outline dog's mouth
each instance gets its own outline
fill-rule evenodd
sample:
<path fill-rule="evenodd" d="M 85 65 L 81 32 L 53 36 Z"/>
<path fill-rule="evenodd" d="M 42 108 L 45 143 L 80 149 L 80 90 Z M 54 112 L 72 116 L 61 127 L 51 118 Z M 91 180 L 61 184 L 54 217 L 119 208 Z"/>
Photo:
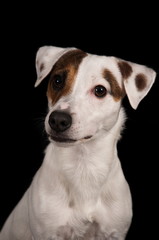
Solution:
<path fill-rule="evenodd" d="M 72 143 L 77 141 L 77 140 L 66 138 L 54 136 L 50 136 L 51 140 L 58 142 L 68 143 Z"/>
<path fill-rule="evenodd" d="M 90 135 L 91 136 L 87 136 L 81 139 L 74 139 L 62 137 L 57 136 L 49 135 L 50 139 L 56 142 L 67 143 L 74 143 L 78 141 L 82 141 L 87 140 L 93 137 Z"/>

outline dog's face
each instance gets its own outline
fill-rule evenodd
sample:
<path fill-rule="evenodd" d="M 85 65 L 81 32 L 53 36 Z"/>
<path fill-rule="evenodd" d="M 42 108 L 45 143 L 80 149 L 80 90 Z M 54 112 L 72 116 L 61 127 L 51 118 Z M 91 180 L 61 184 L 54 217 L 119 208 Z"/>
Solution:
<path fill-rule="evenodd" d="M 107 134 L 115 124 L 118 118 L 122 100 L 126 93 L 133 108 L 136 109 L 139 103 L 146 94 L 147 94 L 153 83 L 155 78 L 155 72 L 151 69 L 141 65 L 129 62 L 113 57 L 100 56 L 88 54 L 78 49 L 73 48 L 41 47 L 37 53 L 36 64 L 38 78 L 35 86 L 37 86 L 41 81 L 47 77 L 49 78 L 47 93 L 49 110 L 45 120 L 45 127 L 50 139 L 60 144 L 66 143 L 73 144 L 80 142 L 87 141 L 96 137 L 103 133 Z"/>

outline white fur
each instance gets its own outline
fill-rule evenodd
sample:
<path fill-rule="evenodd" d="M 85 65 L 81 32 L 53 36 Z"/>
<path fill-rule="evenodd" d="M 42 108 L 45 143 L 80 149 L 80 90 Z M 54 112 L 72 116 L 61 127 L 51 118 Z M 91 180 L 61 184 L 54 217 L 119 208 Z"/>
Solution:
<path fill-rule="evenodd" d="M 73 120 L 71 127 L 67 132 L 67 137 L 78 140 L 74 143 L 58 143 L 51 140 L 45 152 L 45 157 L 42 165 L 35 175 L 31 185 L 24 195 L 7 220 L 3 228 L 0 236 L 0 240 L 62 240 L 64 235 L 68 235 L 70 240 L 75 240 L 77 236 L 81 239 L 85 239 L 83 237 L 93 222 L 97 222 L 100 227 L 100 233 L 98 238 L 91 237 L 86 239 L 111 240 L 124 240 L 127 232 L 131 223 L 132 213 L 132 208 L 131 197 L 129 187 L 125 179 L 118 156 L 116 147 L 125 119 L 125 114 L 120 101 L 115 101 L 111 93 L 110 85 L 103 77 L 101 73 L 106 68 L 111 71 L 118 81 L 119 86 L 123 87 L 123 82 L 121 74 L 117 65 L 118 59 L 113 57 L 98 56 L 89 54 L 83 60 L 79 67 L 74 86 L 72 92 L 68 95 L 63 97 L 53 106 L 49 103 L 49 111 L 45 120 L 45 124 L 46 132 L 51 135 L 52 131 L 48 123 L 49 115 L 56 110 L 69 110 Z M 133 107 L 136 108 L 140 101 L 146 94 L 152 85 L 154 80 L 154 71 L 140 65 L 134 64 L 129 62 L 133 67 L 133 74 L 129 80 L 125 85 L 126 92 Z M 45 47 L 40 49 L 37 55 L 37 69 L 38 79 L 36 85 L 38 85 L 50 71 L 53 65 L 68 49 L 64 49 L 53 47 Z M 136 72 L 146 74 L 149 82 L 146 90 L 141 93 L 136 90 L 133 81 Z M 106 87 L 108 92 L 105 98 L 99 99 L 94 96 L 92 89 L 98 85 L 102 85 Z M 39 66 L 44 62 L 46 68 L 40 73 Z M 87 139 L 84 138 L 91 135 L 93 138 Z"/>

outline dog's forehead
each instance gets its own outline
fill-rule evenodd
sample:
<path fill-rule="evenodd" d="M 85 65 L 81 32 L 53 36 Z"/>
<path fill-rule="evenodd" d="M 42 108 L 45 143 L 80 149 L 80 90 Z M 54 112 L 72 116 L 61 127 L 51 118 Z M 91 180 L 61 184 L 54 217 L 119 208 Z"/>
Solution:
<path fill-rule="evenodd" d="M 100 84 L 100 80 L 103 79 L 108 82 L 111 88 L 114 98 L 119 100 L 122 96 L 122 89 L 121 91 L 122 86 L 121 79 L 117 62 L 114 57 L 101 56 L 92 54 L 86 53 L 78 49 L 72 50 L 66 53 L 57 61 L 52 70 L 52 76 L 60 73 L 64 71 L 67 72 L 67 77 L 65 86 L 62 90 L 58 92 L 53 90 L 51 86 L 51 80 L 48 86 L 48 90 L 47 95 L 51 100 L 53 104 L 57 102 L 60 98 L 67 95 L 71 93 L 74 88 L 78 85 L 78 91 L 79 89 L 79 84 L 81 89 L 83 84 L 89 86 L 94 84 Z"/>
<path fill-rule="evenodd" d="M 100 56 L 96 55 L 88 54 L 83 60 L 80 65 L 78 71 L 78 73 L 76 79 L 75 86 L 77 91 L 85 86 L 88 86 L 88 88 L 93 88 L 97 85 L 103 85 L 107 87 L 109 86 L 110 87 L 106 90 L 110 90 L 111 94 L 113 97 L 115 101 L 117 101 L 121 99 L 125 94 L 123 86 L 123 84 L 120 71 L 117 60 L 115 57 Z"/>
<path fill-rule="evenodd" d="M 115 57 L 103 56 L 90 54 L 86 54 L 88 55 L 84 58 L 79 67 L 79 71 L 82 76 L 82 73 L 88 77 L 93 76 L 99 78 L 105 78 L 104 73 L 106 70 L 110 72 L 116 79 L 119 83 L 120 85 L 121 81 L 121 76 L 117 62 Z"/>

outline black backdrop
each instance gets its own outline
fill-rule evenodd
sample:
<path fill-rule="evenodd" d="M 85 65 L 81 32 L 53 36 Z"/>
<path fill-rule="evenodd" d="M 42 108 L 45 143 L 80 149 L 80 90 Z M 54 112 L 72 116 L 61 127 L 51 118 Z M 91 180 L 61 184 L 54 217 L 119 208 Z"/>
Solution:
<path fill-rule="evenodd" d="M 159 56 L 157 36 L 157 30 L 155 27 L 156 19 L 152 20 L 151 24 L 139 17 L 138 22 L 131 24 L 129 20 L 118 18 L 113 24 L 111 19 L 105 18 L 105 15 L 97 21 L 97 17 L 95 14 L 87 18 L 87 12 L 85 12 L 85 21 L 82 22 L 83 16 L 83 11 L 80 15 L 76 16 L 76 12 L 70 15 L 66 11 L 61 21 L 61 13 L 57 12 L 55 17 L 55 8 L 52 14 L 44 20 L 42 12 L 36 15 L 33 21 L 29 21 L 29 11 L 24 16 L 21 12 L 17 15 L 17 19 L 11 18 L 8 23 L 4 25 L 4 32 L 2 36 L 3 43 L 1 47 L 1 51 L 4 55 L 1 64 L 1 90 L 2 94 L 1 107 L 1 125 L 2 129 L 1 134 L 1 148 L 0 187 L 1 191 L 0 204 L 0 224 L 2 226 L 6 218 L 15 205 L 19 200 L 29 185 L 43 158 L 43 152 L 47 143 L 47 139 L 44 132 L 43 122 L 45 115 L 47 106 L 46 95 L 46 85 L 45 83 L 35 89 L 34 84 L 36 79 L 35 64 L 35 55 L 38 48 L 44 45 L 52 45 L 62 47 L 76 47 L 88 52 L 101 55 L 109 55 L 116 56 L 131 61 L 146 65 L 159 72 Z M 159 122 L 158 111 L 158 102 L 159 80 L 157 76 L 156 81 L 148 95 L 140 104 L 136 111 L 131 108 L 127 99 L 123 101 L 128 117 L 125 130 L 122 138 L 118 145 L 119 154 L 125 175 L 130 187 L 132 193 L 134 217 L 132 223 L 127 239 L 152 239 L 157 232 L 155 216 L 158 216 L 157 196 L 158 188 L 158 162 L 159 158 L 158 149 Z"/>

